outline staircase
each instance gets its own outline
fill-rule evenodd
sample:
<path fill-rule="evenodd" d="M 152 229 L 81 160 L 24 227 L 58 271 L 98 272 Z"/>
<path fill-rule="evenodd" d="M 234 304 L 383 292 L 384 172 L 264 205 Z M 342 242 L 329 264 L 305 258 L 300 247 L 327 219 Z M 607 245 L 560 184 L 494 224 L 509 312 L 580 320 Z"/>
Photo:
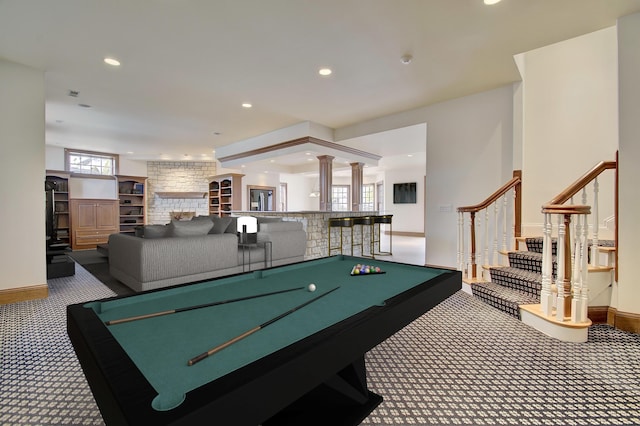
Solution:
<path fill-rule="evenodd" d="M 548 335 L 564 341 L 583 342 L 588 339 L 588 328 L 594 321 L 591 317 L 597 316 L 594 322 L 607 322 L 612 301 L 617 297 L 617 278 L 614 274 L 618 259 L 615 253 L 617 246 L 614 241 L 602 241 L 600 233 L 617 238 L 617 186 L 613 191 L 612 200 L 604 197 L 606 208 L 600 206 L 600 175 L 609 170 L 613 170 L 613 180 L 617 183 L 617 161 L 601 161 L 548 202 L 542 205 L 540 223 L 529 223 L 527 227 L 537 233 L 540 227 L 542 236 L 538 238 L 522 238 L 522 172 L 514 169 L 512 178 L 479 204 L 458 207 L 458 228 L 457 259 L 458 269 L 463 272 L 463 290 Z M 602 213 L 608 216 L 604 223 L 614 223 L 613 228 L 604 228 L 599 218 Z M 525 251 L 518 247 L 526 243 Z M 604 257 L 606 266 L 600 266 Z"/>
<path fill-rule="evenodd" d="M 509 266 L 486 267 L 489 271 L 490 281 L 477 280 L 470 285 L 471 293 L 480 300 L 516 318 L 522 320 L 520 305 L 531 305 L 539 303 L 542 284 L 542 238 L 523 238 L 526 245 L 527 250 L 508 252 Z M 589 275 L 590 300 L 596 301 L 602 297 L 603 292 L 609 291 L 612 282 L 611 267 L 601 267 L 597 268 L 590 268 Z M 555 280 L 557 264 L 555 260 L 557 249 L 555 239 L 552 246 L 553 264 L 552 276 Z M 600 247 L 614 247 L 614 241 L 602 240 L 598 242 Z"/>

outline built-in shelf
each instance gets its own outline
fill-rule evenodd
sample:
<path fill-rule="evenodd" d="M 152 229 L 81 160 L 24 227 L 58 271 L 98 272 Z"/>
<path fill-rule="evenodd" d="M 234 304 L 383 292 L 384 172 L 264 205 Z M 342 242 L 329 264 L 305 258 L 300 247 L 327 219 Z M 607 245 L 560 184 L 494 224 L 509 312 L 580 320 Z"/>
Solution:
<path fill-rule="evenodd" d="M 186 199 L 193 199 L 204 198 L 207 196 L 207 192 L 157 192 L 155 193 L 158 197 L 163 198 Z"/>

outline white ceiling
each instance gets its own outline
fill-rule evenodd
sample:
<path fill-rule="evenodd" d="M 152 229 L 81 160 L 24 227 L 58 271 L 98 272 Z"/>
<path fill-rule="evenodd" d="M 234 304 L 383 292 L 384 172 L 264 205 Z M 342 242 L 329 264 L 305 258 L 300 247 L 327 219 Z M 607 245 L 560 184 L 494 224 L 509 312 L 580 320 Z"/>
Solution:
<path fill-rule="evenodd" d="M 393 113 L 494 88 L 520 79 L 512 55 L 614 25 L 618 16 L 640 11 L 640 0 L 505 0 L 491 7 L 479 0 L 0 0 L 0 57 L 46 71 L 46 144 L 117 153 L 133 159 L 179 159 L 210 160 L 213 149 L 305 121 L 315 122 L 334 129 Z M 399 144 L 375 143 L 382 137 L 340 142 L 383 156 L 404 155 L 415 148 Z M 102 63 L 105 56 L 113 56 L 123 63 L 118 69 Z M 317 75 L 320 67 L 330 67 L 335 72 L 327 78 Z M 414 56 L 411 64 L 403 64 L 400 59 L 405 53 Z M 243 101 L 253 103 L 252 109 L 241 108 Z M 80 92 L 77 98 L 68 96 L 69 89 Z M 393 146 L 393 152 L 381 152 L 384 146 Z"/>

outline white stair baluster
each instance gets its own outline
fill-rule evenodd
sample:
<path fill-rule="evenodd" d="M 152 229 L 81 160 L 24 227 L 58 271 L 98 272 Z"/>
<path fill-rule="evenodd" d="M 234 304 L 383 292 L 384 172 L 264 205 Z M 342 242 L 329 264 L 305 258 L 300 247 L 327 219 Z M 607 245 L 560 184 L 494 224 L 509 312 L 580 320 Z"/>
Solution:
<path fill-rule="evenodd" d="M 591 265 L 597 268 L 600 264 L 599 257 L 599 252 L 598 248 L 599 244 L 599 205 L 598 201 L 599 187 L 598 179 L 597 176 L 594 180 L 594 188 L 593 203 L 591 211 L 592 213 L 592 218 L 593 236 L 591 248 Z"/>
<path fill-rule="evenodd" d="M 507 245 L 507 199 L 506 194 L 502 196 L 503 200 L 503 210 L 502 219 L 503 223 L 502 224 L 503 240 L 502 249 L 504 253 L 508 250 Z M 506 265 L 507 264 L 503 261 L 502 265 Z M 503 256 L 503 259 L 507 257 Z"/>
<path fill-rule="evenodd" d="M 463 251 L 464 249 L 464 231 L 463 222 L 464 212 L 458 212 L 458 228 L 457 251 L 457 262 L 458 270 L 464 271 Z"/>
<path fill-rule="evenodd" d="M 490 265 L 489 254 L 489 243 L 488 239 L 489 229 L 489 214 L 488 209 L 485 209 L 484 220 L 484 260 L 485 264 Z M 485 270 L 481 264 L 482 271 L 482 275 L 483 279 L 488 279 L 488 277 L 485 277 Z M 487 273 L 488 275 L 488 270 Z"/>
<path fill-rule="evenodd" d="M 494 227 L 493 250 L 493 260 L 492 265 L 500 265 L 500 259 L 498 251 L 498 229 L 499 217 L 498 219 L 499 211 L 497 201 L 493 203 L 494 207 Z"/>
<path fill-rule="evenodd" d="M 473 249 L 471 239 L 472 241 L 471 236 L 473 231 L 472 226 L 473 228 L 473 222 L 470 217 L 468 229 L 469 229 L 469 247 L 467 251 L 467 275 L 468 279 L 472 279 L 473 277 L 473 268 L 472 251 Z"/>

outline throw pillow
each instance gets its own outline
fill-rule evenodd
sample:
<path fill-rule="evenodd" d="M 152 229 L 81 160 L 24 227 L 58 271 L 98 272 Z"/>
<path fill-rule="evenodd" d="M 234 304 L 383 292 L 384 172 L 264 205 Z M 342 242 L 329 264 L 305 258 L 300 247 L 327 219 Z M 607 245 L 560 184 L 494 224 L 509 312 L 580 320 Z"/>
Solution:
<path fill-rule="evenodd" d="M 225 232 L 226 233 L 237 234 L 237 217 L 233 216 L 229 217 L 231 220 Z"/>
<path fill-rule="evenodd" d="M 207 235 L 213 226 L 213 222 L 201 220 L 195 221 L 182 221 L 172 220 L 168 227 L 168 236 L 173 237 L 189 237 L 194 236 Z"/>
<path fill-rule="evenodd" d="M 220 234 L 225 233 L 232 221 L 232 217 L 222 217 L 212 216 L 211 218 L 213 222 L 214 226 L 209 232 L 211 234 Z"/>

